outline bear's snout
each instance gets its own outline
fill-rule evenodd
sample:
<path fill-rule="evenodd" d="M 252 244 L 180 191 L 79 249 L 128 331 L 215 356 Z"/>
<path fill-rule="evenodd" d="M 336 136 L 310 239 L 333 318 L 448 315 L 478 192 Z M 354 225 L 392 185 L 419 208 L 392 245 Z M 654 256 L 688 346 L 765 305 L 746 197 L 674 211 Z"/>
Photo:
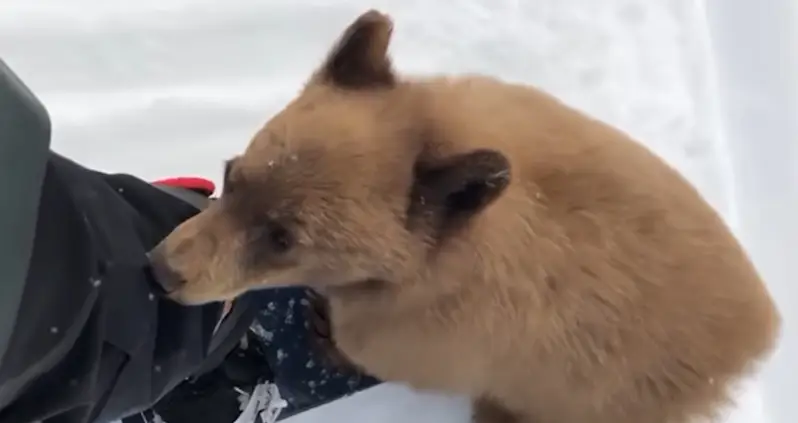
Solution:
<path fill-rule="evenodd" d="M 157 288 L 167 295 L 171 294 L 177 291 L 186 284 L 186 278 L 179 272 L 170 265 L 164 253 L 164 244 L 158 244 L 148 255 L 150 271 L 153 279 Z"/>

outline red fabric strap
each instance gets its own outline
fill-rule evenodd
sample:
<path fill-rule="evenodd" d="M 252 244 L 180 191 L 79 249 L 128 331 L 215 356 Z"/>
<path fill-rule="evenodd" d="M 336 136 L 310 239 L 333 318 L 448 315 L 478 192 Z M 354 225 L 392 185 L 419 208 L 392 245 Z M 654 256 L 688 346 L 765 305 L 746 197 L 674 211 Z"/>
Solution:
<path fill-rule="evenodd" d="M 195 191 L 207 196 L 211 196 L 215 192 L 216 188 L 215 184 L 210 180 L 198 177 L 175 177 L 171 178 L 166 178 L 155 181 L 153 183 L 177 188 L 181 188 Z"/>

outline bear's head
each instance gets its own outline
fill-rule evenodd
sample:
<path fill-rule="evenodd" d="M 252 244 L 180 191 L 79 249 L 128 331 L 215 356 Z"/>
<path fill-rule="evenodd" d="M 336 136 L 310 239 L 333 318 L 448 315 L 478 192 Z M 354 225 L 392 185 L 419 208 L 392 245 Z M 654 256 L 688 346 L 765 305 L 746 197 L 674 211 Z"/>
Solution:
<path fill-rule="evenodd" d="M 171 299 L 188 305 L 231 299 L 247 291 L 282 286 L 308 286 L 322 291 L 376 283 L 389 285 L 412 279 L 422 271 L 438 246 L 464 228 L 506 189 L 510 180 L 510 161 L 499 151 L 484 149 L 445 153 L 436 137 L 433 118 L 425 107 L 423 84 L 399 80 L 387 54 L 392 28 L 391 19 L 377 11 L 365 12 L 348 27 L 298 97 L 260 129 L 244 153 L 226 162 L 223 194 L 206 209 L 179 226 L 150 253 L 153 272 Z"/>

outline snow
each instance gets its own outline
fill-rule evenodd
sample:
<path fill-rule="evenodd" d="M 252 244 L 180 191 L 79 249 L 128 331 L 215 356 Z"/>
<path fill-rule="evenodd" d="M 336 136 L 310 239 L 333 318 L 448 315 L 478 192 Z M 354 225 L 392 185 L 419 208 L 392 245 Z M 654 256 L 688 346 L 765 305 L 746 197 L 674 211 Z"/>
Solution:
<path fill-rule="evenodd" d="M 776 295 L 786 320 L 783 346 L 760 377 L 742 388 L 739 407 L 729 417 L 728 423 L 788 423 L 792 393 L 798 391 L 798 374 L 788 357 L 798 353 L 797 312 L 788 310 L 797 295 L 788 278 L 788 251 L 795 251 L 798 229 L 788 216 L 798 211 L 796 155 L 798 90 L 792 76 L 798 74 L 797 56 L 784 53 L 798 50 L 798 36 L 789 32 L 798 15 L 790 1 L 700 0 L 495 0 L 491 3 L 466 0 L 148 0 L 3 0 L 0 4 L 0 55 L 46 103 L 54 122 L 54 149 L 88 166 L 150 178 L 197 173 L 220 181 L 222 160 L 241 150 L 258 127 L 294 95 L 344 26 L 365 9 L 376 7 L 391 14 L 396 22 L 392 49 L 399 70 L 415 72 L 483 72 L 540 86 L 593 115 L 628 131 L 682 171 L 726 218 L 746 244 Z M 465 399 L 418 392 L 396 385 L 384 385 L 289 419 L 289 423 L 339 422 L 467 422 L 469 410 Z"/>
<path fill-rule="evenodd" d="M 798 168 L 798 37 L 798 3 L 792 0 L 771 0 L 760 2 L 744 0 L 707 0 L 707 14 L 713 46 L 717 60 L 719 105 L 723 124 L 723 137 L 727 144 L 734 172 L 735 207 L 734 228 L 751 255 L 774 296 L 783 318 L 782 338 L 779 347 L 759 378 L 760 397 L 749 397 L 752 408 L 761 407 L 766 422 L 785 423 L 795 421 L 795 394 L 798 390 L 798 310 L 795 303 L 798 298 L 798 290 L 794 282 L 795 253 L 798 249 Z M 740 417 L 734 423 L 748 423 L 756 419 Z"/>

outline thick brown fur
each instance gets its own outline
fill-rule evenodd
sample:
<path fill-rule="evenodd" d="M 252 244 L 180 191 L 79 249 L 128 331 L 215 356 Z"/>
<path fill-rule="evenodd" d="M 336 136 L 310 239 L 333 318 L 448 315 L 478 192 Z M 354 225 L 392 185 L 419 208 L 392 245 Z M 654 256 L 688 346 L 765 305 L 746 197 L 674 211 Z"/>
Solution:
<path fill-rule="evenodd" d="M 338 348 L 354 363 L 382 380 L 406 382 L 415 387 L 468 395 L 474 399 L 477 423 L 685 423 L 714 415 L 729 402 L 732 383 L 751 372 L 775 345 L 780 320 L 769 294 L 745 253 L 718 215 L 677 172 L 628 136 L 572 109 L 536 89 L 477 76 L 412 79 L 395 74 L 387 55 L 392 25 L 389 18 L 373 10 L 361 16 L 347 30 L 299 96 L 265 125 L 242 155 L 230 161 L 224 194 L 216 203 L 178 228 L 153 252 L 153 263 L 182 279 L 170 297 L 187 305 L 232 298 L 246 291 L 284 285 L 310 285 L 329 300 L 332 334 Z"/>

